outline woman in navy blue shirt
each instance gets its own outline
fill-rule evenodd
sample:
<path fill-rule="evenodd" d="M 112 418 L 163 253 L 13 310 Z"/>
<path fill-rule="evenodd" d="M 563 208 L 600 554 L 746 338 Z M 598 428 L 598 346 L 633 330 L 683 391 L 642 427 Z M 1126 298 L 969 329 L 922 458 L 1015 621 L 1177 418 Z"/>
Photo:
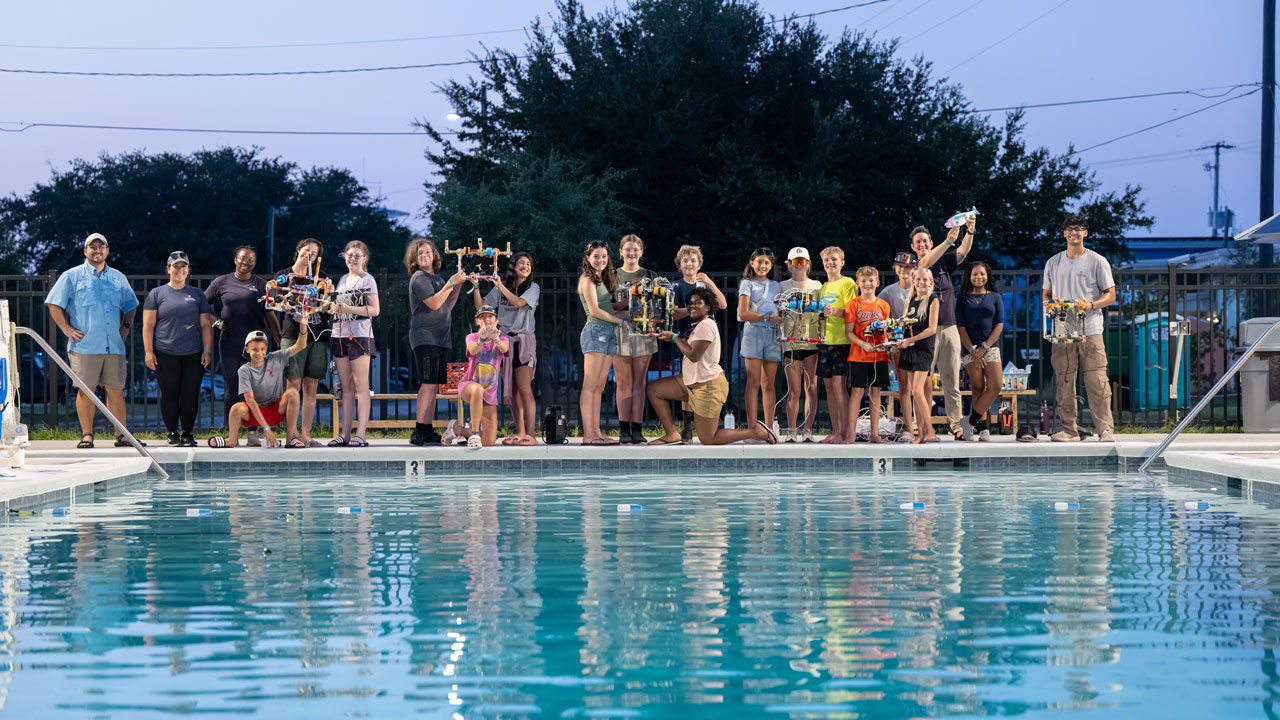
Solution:
<path fill-rule="evenodd" d="M 1004 309 L 1001 294 L 990 287 L 991 270 L 984 262 L 973 262 L 965 271 L 960 294 L 956 304 L 956 324 L 961 339 L 962 359 L 970 378 L 971 398 L 971 411 L 967 419 L 965 434 L 968 441 L 989 441 L 990 437 L 988 410 L 999 395 L 1002 387 L 1002 365 L 999 343 L 1003 330 Z"/>

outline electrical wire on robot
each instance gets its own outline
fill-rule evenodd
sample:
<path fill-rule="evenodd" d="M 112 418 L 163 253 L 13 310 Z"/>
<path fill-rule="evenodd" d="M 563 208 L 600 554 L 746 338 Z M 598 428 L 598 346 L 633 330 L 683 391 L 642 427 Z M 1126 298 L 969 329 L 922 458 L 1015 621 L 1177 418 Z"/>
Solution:
<path fill-rule="evenodd" d="M 504 256 L 511 256 L 513 252 L 508 241 L 505 251 L 494 247 L 485 247 L 482 238 L 477 238 L 477 247 L 466 246 L 458 248 L 450 248 L 449 242 L 446 238 L 444 250 L 445 254 L 453 254 L 457 256 L 459 270 L 467 274 L 473 282 L 483 280 L 493 282 L 499 278 L 499 257 Z M 467 263 L 468 258 L 479 258 L 477 262 Z M 471 264 L 473 268 L 467 269 L 466 264 Z M 491 271 L 488 267 L 491 260 Z"/>
<path fill-rule="evenodd" d="M 776 326 L 779 342 L 826 343 L 826 319 L 823 315 L 824 307 L 817 292 L 806 292 L 798 288 L 792 288 L 778 294 L 773 301 L 782 322 Z"/>
<path fill-rule="evenodd" d="M 635 278 L 624 285 L 629 304 L 628 311 L 629 318 L 625 322 L 630 333 L 634 335 L 655 337 L 663 332 L 674 331 L 674 318 L 675 302 L 670 281 L 664 277 Z"/>
<path fill-rule="evenodd" d="M 1053 299 L 1045 303 L 1045 318 L 1043 338 L 1054 344 L 1078 343 L 1085 341 L 1085 318 L 1086 312 L 1083 300 Z"/>
<path fill-rule="evenodd" d="M 888 318 L 874 321 L 867 326 L 867 333 L 877 337 L 877 341 L 872 344 L 875 352 L 887 352 L 897 348 L 899 342 L 913 334 L 913 327 L 918 319 L 911 316 L 904 316 L 900 318 Z"/>

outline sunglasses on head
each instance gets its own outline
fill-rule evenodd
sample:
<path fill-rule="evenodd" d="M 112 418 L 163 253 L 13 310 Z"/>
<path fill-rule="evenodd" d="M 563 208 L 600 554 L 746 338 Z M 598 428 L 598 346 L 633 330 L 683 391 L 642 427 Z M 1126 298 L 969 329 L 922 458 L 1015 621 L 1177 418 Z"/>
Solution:
<path fill-rule="evenodd" d="M 756 249 L 753 253 L 753 255 L 758 256 L 767 256 L 771 258 L 774 256 L 774 252 L 770 248 L 764 247 Z"/>
<path fill-rule="evenodd" d="M 591 241 L 587 247 L 592 250 L 597 249 L 603 248 L 607 249 L 609 246 L 607 241 Z"/>

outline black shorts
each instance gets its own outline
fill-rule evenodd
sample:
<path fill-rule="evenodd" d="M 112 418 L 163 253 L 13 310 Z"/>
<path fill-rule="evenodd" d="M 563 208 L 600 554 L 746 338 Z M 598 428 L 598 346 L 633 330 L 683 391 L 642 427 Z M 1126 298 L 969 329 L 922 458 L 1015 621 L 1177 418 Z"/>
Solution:
<path fill-rule="evenodd" d="M 451 348 L 429 345 L 421 345 L 413 348 L 413 381 L 415 385 L 432 384 L 440 385 L 447 383 L 447 366 L 451 352 Z"/>
<path fill-rule="evenodd" d="M 507 361 L 511 363 L 511 368 L 529 367 L 529 363 L 525 363 L 520 360 L 520 341 L 514 336 L 507 336 L 509 341 L 509 352 Z"/>
<path fill-rule="evenodd" d="M 847 375 L 849 344 L 827 345 L 818 345 L 818 356 L 817 377 L 822 378 L 843 377 Z"/>
<path fill-rule="evenodd" d="M 850 389 L 863 389 L 869 387 L 887 389 L 890 385 L 890 372 L 888 362 L 883 360 L 874 362 L 847 362 L 848 372 L 846 387 Z"/>
<path fill-rule="evenodd" d="M 807 348 L 809 349 L 784 350 L 784 359 L 794 361 L 802 361 L 809 357 L 815 356 L 818 352 L 817 348 Z"/>

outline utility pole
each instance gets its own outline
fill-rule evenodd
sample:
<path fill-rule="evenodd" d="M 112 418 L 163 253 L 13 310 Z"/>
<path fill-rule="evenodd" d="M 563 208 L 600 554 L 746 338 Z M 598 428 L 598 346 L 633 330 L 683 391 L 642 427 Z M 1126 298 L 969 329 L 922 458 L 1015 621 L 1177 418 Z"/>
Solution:
<path fill-rule="evenodd" d="M 1261 144 L 1259 220 L 1266 220 L 1274 214 L 1274 165 L 1275 139 L 1274 135 L 1275 91 L 1275 44 L 1276 0 L 1264 0 L 1263 41 Z M 1259 263 L 1261 267 L 1271 267 L 1274 260 L 1274 245 L 1267 243 L 1259 245 Z"/>
<path fill-rule="evenodd" d="M 1221 150 L 1234 148 L 1235 146 L 1220 141 L 1209 145 L 1202 146 L 1199 150 L 1214 149 L 1214 159 L 1212 165 L 1206 163 L 1205 168 L 1213 171 L 1213 201 L 1211 221 L 1213 229 L 1213 237 L 1217 239 L 1219 224 L 1223 229 L 1223 236 L 1225 240 L 1231 223 L 1220 213 L 1219 200 L 1220 154 Z"/>
<path fill-rule="evenodd" d="M 268 206 L 268 213 L 267 238 L 267 250 L 266 254 L 267 260 L 267 273 L 275 272 L 274 255 L 275 227 L 276 206 Z"/>

